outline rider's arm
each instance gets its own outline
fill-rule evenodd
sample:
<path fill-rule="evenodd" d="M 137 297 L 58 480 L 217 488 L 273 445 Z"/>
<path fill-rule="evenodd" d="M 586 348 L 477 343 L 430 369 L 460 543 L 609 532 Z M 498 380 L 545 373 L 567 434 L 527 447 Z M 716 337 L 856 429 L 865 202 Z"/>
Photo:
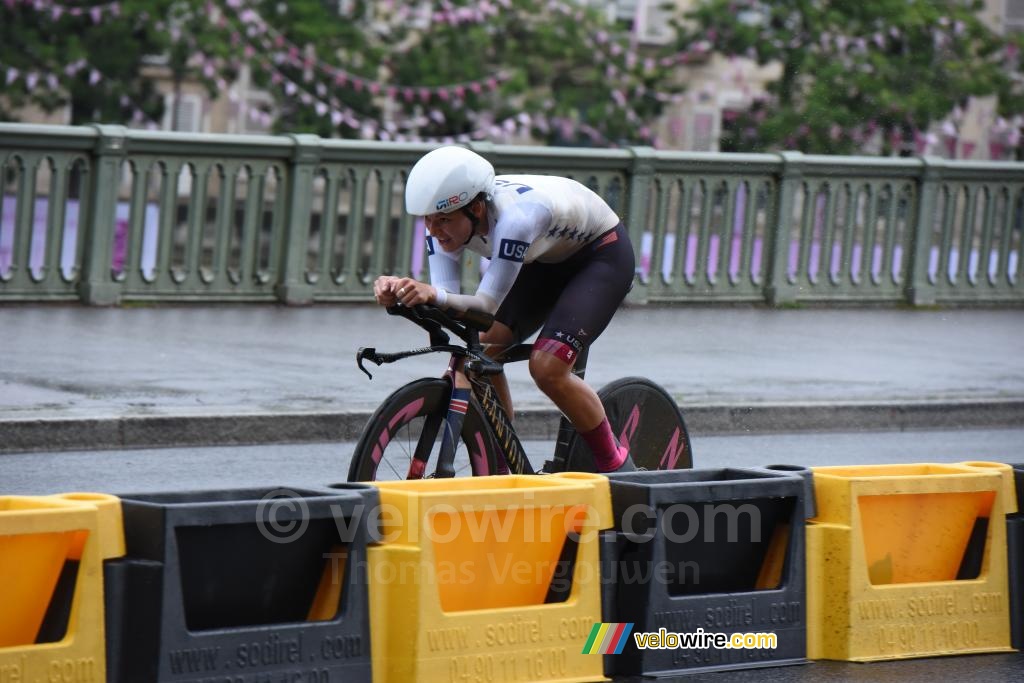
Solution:
<path fill-rule="evenodd" d="M 454 257 L 444 252 L 438 253 L 430 252 L 429 259 L 431 284 L 434 288 L 436 293 L 434 303 L 441 307 L 462 311 L 473 309 L 485 311 L 493 314 L 497 310 L 498 302 L 491 297 L 478 291 L 476 295 L 460 294 L 461 287 L 458 257 L 463 251 L 459 250 Z"/>
<path fill-rule="evenodd" d="M 437 289 L 436 305 L 459 310 L 480 310 L 493 314 L 512 287 L 522 267 L 525 255 L 534 238 L 549 226 L 552 219 L 550 211 L 539 203 L 523 202 L 508 206 L 498 219 L 493 229 L 487 237 L 487 242 L 492 245 L 491 261 L 475 294 L 471 295 L 459 293 L 458 261 L 461 250 L 451 253 L 430 249 L 431 284 Z M 435 261 L 440 268 L 435 276 Z"/>
<path fill-rule="evenodd" d="M 432 237 L 427 236 L 426 241 L 430 278 L 430 282 L 436 291 L 436 299 L 435 303 L 439 306 L 448 306 L 447 299 L 453 295 L 457 295 L 461 288 L 460 279 L 459 258 L 461 254 L 461 250 L 453 254 L 449 254 L 435 247 Z"/>
<path fill-rule="evenodd" d="M 492 245 L 492 259 L 481 281 L 476 294 L 477 298 L 493 303 L 494 308 L 483 308 L 493 314 L 511 289 L 523 266 L 527 252 L 536 237 L 549 228 L 552 221 L 552 214 L 546 206 L 532 201 L 521 201 L 506 206 L 488 237 Z"/>
<path fill-rule="evenodd" d="M 462 249 L 450 253 L 435 248 L 432 238 L 427 236 L 428 259 L 431 284 L 436 292 L 435 303 L 439 306 L 459 311 L 470 310 L 480 310 L 492 314 L 496 312 L 499 302 L 494 295 L 481 289 L 475 294 L 460 294 L 461 286 L 459 261 L 462 253 Z M 494 267 L 494 261 L 489 269 Z M 515 272 L 511 278 L 514 280 Z"/>
<path fill-rule="evenodd" d="M 474 295 L 456 294 L 439 290 L 437 300 L 437 305 L 458 311 L 473 310 L 478 310 L 493 314 L 497 311 L 498 306 L 498 302 L 485 294 L 478 293 Z"/>

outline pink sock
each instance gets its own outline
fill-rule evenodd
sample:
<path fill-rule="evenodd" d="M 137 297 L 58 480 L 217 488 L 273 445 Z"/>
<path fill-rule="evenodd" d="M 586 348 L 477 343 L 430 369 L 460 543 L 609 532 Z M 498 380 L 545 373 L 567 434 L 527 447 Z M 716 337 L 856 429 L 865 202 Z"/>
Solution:
<path fill-rule="evenodd" d="M 597 427 L 590 431 L 580 433 L 593 453 L 598 472 L 609 472 L 619 468 L 628 456 L 628 449 L 619 445 L 613 434 L 606 417 Z"/>

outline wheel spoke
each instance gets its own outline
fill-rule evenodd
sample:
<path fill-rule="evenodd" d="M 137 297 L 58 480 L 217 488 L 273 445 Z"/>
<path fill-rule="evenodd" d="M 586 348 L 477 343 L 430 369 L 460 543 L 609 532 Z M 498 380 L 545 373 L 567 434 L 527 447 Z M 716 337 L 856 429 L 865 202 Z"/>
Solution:
<path fill-rule="evenodd" d="M 385 460 L 389 468 L 395 475 L 396 479 L 402 479 L 406 478 L 406 475 L 400 473 L 397 469 L 391 462 L 391 460 L 382 456 L 382 460 Z"/>
<path fill-rule="evenodd" d="M 440 427 L 446 424 L 448 388 L 443 380 L 418 380 L 399 389 L 387 399 L 370 420 L 357 445 L 350 469 L 352 479 L 406 479 L 416 459 L 424 463 L 436 462 L 443 439 Z M 494 440 L 480 414 L 479 408 L 473 399 L 473 408 L 467 416 L 467 422 L 460 437 L 454 441 L 456 447 L 454 464 L 456 476 L 472 476 L 474 464 L 471 453 L 479 451 L 485 462 L 490 463 L 496 450 Z M 376 462 L 372 460 L 376 451 L 379 458 Z"/>

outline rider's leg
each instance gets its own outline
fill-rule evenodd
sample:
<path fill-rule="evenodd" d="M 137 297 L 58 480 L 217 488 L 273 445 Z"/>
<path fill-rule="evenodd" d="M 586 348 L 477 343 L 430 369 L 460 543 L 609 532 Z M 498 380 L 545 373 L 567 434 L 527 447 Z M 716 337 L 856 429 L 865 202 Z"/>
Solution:
<path fill-rule="evenodd" d="M 628 446 L 620 444 L 613 433 L 602 404 L 595 391 L 586 382 L 571 373 L 572 364 L 563 359 L 567 345 L 560 348 L 549 344 L 532 352 L 529 364 L 531 375 L 541 390 L 553 401 L 572 423 L 578 433 L 584 438 L 594 455 L 596 468 L 600 472 L 635 469 L 629 457 Z"/>
<path fill-rule="evenodd" d="M 549 352 L 536 350 L 531 354 L 529 365 L 531 375 L 538 386 L 560 409 L 579 431 L 589 431 L 598 426 L 605 417 L 604 409 L 595 391 L 584 381 L 571 373 L 572 366 Z"/>
<path fill-rule="evenodd" d="M 550 265 L 538 264 L 528 264 L 523 267 L 512 288 L 503 301 L 495 315 L 495 320 L 490 329 L 480 335 L 480 341 L 487 345 L 486 352 L 492 356 L 498 355 L 510 346 L 526 339 L 540 328 L 555 300 L 551 293 L 557 293 L 561 288 L 561 282 L 551 282 L 551 273 L 557 273 Z M 492 377 L 492 383 L 510 420 L 514 418 L 514 411 L 506 375 L 500 374 Z"/>
<path fill-rule="evenodd" d="M 634 469 L 628 454 L 628 444 L 619 444 L 612 431 L 603 407 L 593 389 L 571 372 L 579 353 L 597 339 L 607 326 L 629 289 L 634 275 L 634 255 L 625 229 L 621 226 L 599 238 L 570 263 L 565 264 L 572 273 L 560 293 L 543 326 L 530 359 L 530 371 L 538 386 L 563 412 L 591 448 L 599 472 Z"/>

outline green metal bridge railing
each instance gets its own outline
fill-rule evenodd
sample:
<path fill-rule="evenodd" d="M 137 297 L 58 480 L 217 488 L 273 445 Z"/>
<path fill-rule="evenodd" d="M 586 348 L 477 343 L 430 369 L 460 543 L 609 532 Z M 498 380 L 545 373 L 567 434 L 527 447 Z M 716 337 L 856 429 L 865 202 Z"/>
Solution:
<path fill-rule="evenodd" d="M 0 301 L 78 300 L 99 306 L 131 301 L 279 301 L 291 304 L 370 299 L 373 279 L 381 273 L 425 275 L 422 224 L 402 211 L 403 176 L 428 145 L 329 140 L 311 136 L 225 136 L 136 131 L 117 126 L 65 127 L 0 124 Z M 959 162 L 930 158 L 825 157 L 798 154 L 720 154 L 661 152 L 646 147 L 609 150 L 504 146 L 476 143 L 473 148 L 493 161 L 499 173 L 554 173 L 574 177 L 601 193 L 624 218 L 640 257 L 632 302 L 747 301 L 782 305 L 801 302 L 1023 303 L 1024 164 Z M 462 277 L 467 288 L 477 283 L 482 263 L 467 255 Z"/>

